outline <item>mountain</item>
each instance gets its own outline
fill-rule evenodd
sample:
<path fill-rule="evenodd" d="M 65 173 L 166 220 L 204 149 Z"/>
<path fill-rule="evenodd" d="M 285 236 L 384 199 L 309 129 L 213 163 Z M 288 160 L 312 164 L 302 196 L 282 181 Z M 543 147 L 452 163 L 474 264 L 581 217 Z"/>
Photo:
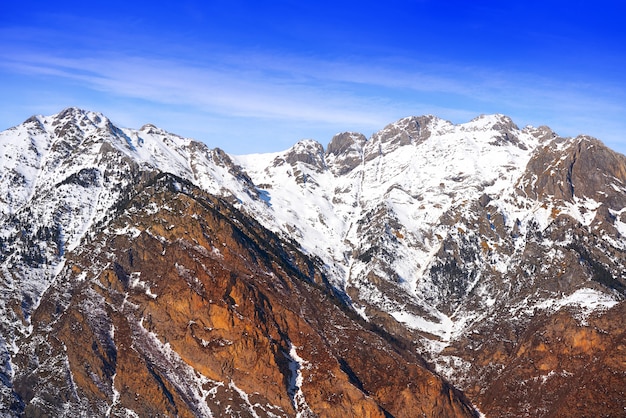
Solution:
<path fill-rule="evenodd" d="M 445 376 L 471 398 L 487 416 L 583 416 L 587 414 L 614 416 L 624 410 L 624 302 L 626 286 L 626 159 L 591 137 L 562 138 L 546 127 L 520 129 L 503 115 L 481 116 L 466 124 L 455 125 L 431 116 L 403 119 L 384 128 L 367 140 L 360 134 L 346 133 L 335 136 L 326 149 L 311 141 L 302 141 L 285 153 L 269 156 L 248 156 L 236 158 L 257 185 L 271 197 L 279 229 L 296 238 L 307 252 L 319 256 L 333 277 L 335 286 L 345 291 L 355 309 L 366 319 L 408 340 Z"/>
<path fill-rule="evenodd" d="M 591 137 L 562 138 L 546 127 L 520 129 L 504 115 L 482 116 L 459 126 L 432 116 L 403 118 L 368 138 L 350 131 L 336 135 L 327 146 L 306 139 L 281 153 L 233 156 L 147 124 L 139 130 L 118 128 L 103 115 L 70 107 L 57 115 L 33 117 L 0 135 L 0 287 L 0 353 L 0 395 L 4 415 L 187 416 L 476 416 L 475 406 L 486 416 L 620 416 L 626 408 L 626 346 L 624 331 L 626 284 L 626 159 Z"/>

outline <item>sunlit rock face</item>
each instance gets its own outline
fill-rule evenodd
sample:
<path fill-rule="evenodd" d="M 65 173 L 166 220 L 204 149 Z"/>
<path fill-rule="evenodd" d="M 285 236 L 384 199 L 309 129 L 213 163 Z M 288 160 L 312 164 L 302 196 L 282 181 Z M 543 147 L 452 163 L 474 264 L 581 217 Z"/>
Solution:
<path fill-rule="evenodd" d="M 386 416 L 474 416 L 473 409 L 463 395 L 428 369 L 419 356 L 351 312 L 313 263 L 294 246 L 285 242 L 222 200 L 212 197 L 176 176 L 161 175 L 137 187 L 134 197 L 117 208 L 117 215 L 66 256 L 65 265 L 32 314 L 30 334 L 19 340 L 20 350 L 14 357 L 13 389 L 21 404 L 13 410 L 30 416 L 59 415 L 65 411 L 90 416 L 114 415 L 164 416 Z"/>
<path fill-rule="evenodd" d="M 489 417 L 528 416 L 621 416 L 625 407 L 624 298 L 626 294 L 626 159 L 591 137 L 562 138 L 546 127 L 521 129 L 506 115 L 486 115 L 459 126 L 433 116 L 401 118 L 370 137 L 354 132 L 338 133 L 327 146 L 305 139 L 282 153 L 234 156 L 148 124 L 138 130 L 118 128 L 102 114 L 71 108 L 56 115 L 35 117 L 0 134 L 0 347 L 0 408 L 6 416 L 452 416 L 477 416 L 476 408 Z"/>

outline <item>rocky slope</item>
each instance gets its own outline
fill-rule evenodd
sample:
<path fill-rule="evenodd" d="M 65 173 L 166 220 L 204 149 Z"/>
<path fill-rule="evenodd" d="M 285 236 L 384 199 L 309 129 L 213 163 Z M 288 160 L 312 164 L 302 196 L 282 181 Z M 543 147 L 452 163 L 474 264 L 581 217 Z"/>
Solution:
<path fill-rule="evenodd" d="M 590 137 L 562 138 L 546 127 L 519 129 L 507 116 L 484 116 L 458 126 L 432 116 L 404 118 L 368 138 L 359 133 L 338 133 L 326 147 L 306 139 L 285 152 L 234 157 L 148 125 L 136 130 L 118 128 L 102 115 L 72 108 L 50 117 L 36 117 L 0 134 L 0 213 L 2 405 L 5 413 L 43 414 L 152 415 L 366 416 L 472 416 L 470 401 L 487 416 L 620 416 L 625 409 L 626 372 L 623 323 L 626 282 L 626 159 Z"/>
<path fill-rule="evenodd" d="M 427 369 L 416 354 L 384 339 L 382 334 L 349 313 L 336 297 L 320 271 L 292 245 L 280 242 L 277 237 L 223 201 L 206 194 L 180 178 L 165 175 L 138 187 L 138 193 L 118 208 L 116 217 L 70 254 L 54 285 L 49 288 L 32 317 L 33 330 L 22 341 L 13 361 L 16 371 L 13 380 L 14 390 L 26 416 L 58 415 L 109 416 L 316 416 L 474 416 L 463 395 Z"/>

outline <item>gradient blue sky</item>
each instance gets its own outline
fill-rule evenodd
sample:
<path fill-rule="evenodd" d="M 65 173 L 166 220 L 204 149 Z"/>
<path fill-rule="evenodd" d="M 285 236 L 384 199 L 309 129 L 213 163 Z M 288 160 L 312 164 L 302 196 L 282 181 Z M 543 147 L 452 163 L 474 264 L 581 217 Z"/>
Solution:
<path fill-rule="evenodd" d="M 127 0 L 123 2 L 47 1 L 3 1 L 0 7 L 0 130 L 17 124 L 34 114 L 52 114 L 72 105 L 102 112 L 119 125 L 137 128 L 148 122 L 236 154 L 284 150 L 301 138 L 314 138 L 326 145 L 336 132 L 351 130 L 369 135 L 403 116 L 433 114 L 459 124 L 485 112 L 509 114 L 518 125 L 548 125 L 561 135 L 591 134 L 622 153 L 626 153 L 626 9 L 623 1 L 444 1 L 412 0 L 307 2 L 286 0 L 269 2 L 228 0 L 152 2 Z"/>

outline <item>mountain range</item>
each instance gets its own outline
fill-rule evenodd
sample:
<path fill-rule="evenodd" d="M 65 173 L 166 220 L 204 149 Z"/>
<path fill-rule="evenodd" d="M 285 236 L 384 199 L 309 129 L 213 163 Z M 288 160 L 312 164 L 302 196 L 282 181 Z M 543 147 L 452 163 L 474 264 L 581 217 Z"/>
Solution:
<path fill-rule="evenodd" d="M 118 127 L 102 114 L 70 107 L 53 116 L 35 116 L 0 134 L 0 409 L 5 416 L 226 416 L 537 417 L 623 416 L 626 411 L 626 303 L 626 158 L 590 136 L 563 138 L 546 126 L 520 128 L 505 115 L 484 115 L 458 126 L 434 116 L 407 117 L 390 124 L 368 138 L 358 132 L 339 133 L 325 146 L 313 140 L 302 140 L 284 152 L 235 156 L 147 124 L 138 130 Z"/>

